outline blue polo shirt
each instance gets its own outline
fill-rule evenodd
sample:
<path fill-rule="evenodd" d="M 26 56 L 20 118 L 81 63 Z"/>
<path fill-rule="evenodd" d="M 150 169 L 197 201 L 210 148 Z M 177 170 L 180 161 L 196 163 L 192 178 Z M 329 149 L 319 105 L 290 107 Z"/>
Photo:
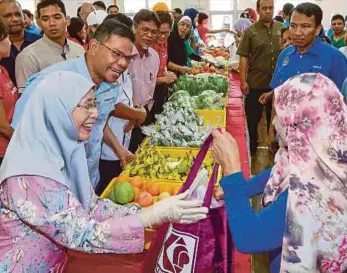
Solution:
<path fill-rule="evenodd" d="M 34 34 L 42 37 L 43 36 L 43 32 L 38 26 L 33 23 L 24 30 L 29 33 L 33 33 Z"/>
<path fill-rule="evenodd" d="M 342 52 L 330 45 L 324 42 L 318 37 L 315 42 L 309 50 L 303 54 L 299 53 L 293 45 L 283 50 L 279 56 L 274 74 L 270 85 L 272 90 L 281 85 L 290 78 L 298 74 L 305 73 L 320 73 L 326 76 L 332 80 L 340 90 L 344 81 L 347 76 L 347 61 Z"/>
<path fill-rule="evenodd" d="M 12 82 L 17 86 L 16 82 L 15 73 L 15 61 L 18 54 L 25 48 L 29 45 L 41 38 L 41 36 L 37 35 L 36 34 L 24 31 L 24 40 L 19 50 L 12 44 L 11 43 L 10 57 L 1 59 L 0 64 L 1 65 L 6 68 L 7 71 Z"/>
<path fill-rule="evenodd" d="M 103 130 L 110 113 L 114 108 L 120 90 L 120 86 L 116 84 L 111 84 L 103 81 L 97 88 L 95 93 L 98 105 L 98 116 L 90 134 L 90 138 L 85 144 L 90 179 L 94 188 L 100 180 L 99 171 L 99 162 L 101 154 L 101 149 L 103 137 Z M 48 67 L 38 73 L 37 73 L 28 79 L 26 87 L 22 95 L 16 104 L 11 127 L 15 129 L 18 125 L 20 121 L 21 115 L 28 100 L 37 85 L 47 74 L 58 71 L 70 71 L 81 75 L 92 82 L 92 80 L 87 67 L 84 55 L 80 57 L 67 60 Z"/>

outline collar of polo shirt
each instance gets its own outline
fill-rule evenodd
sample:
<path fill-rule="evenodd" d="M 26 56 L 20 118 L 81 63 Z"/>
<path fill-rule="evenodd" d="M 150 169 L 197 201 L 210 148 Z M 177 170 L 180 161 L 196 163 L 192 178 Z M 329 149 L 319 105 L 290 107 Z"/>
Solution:
<path fill-rule="evenodd" d="M 320 46 L 323 42 L 317 35 L 317 37 L 314 43 L 313 44 L 304 54 L 308 54 L 315 55 L 317 56 L 321 54 Z M 288 49 L 288 54 L 293 54 L 297 52 L 296 48 L 295 46 L 291 46 L 289 50 Z"/>
<path fill-rule="evenodd" d="M 56 49 L 60 51 L 58 52 L 61 52 L 63 48 L 63 51 L 66 51 L 64 50 L 65 48 L 69 49 L 69 40 L 65 38 L 65 42 L 64 46 L 61 46 L 58 44 L 49 39 L 45 34 L 42 38 L 42 42 L 43 41 L 51 47 Z"/>

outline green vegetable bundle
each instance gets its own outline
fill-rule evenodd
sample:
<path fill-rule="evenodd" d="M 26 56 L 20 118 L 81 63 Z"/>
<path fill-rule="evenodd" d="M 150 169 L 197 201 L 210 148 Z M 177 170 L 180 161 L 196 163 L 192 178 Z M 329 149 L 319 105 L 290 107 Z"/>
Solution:
<path fill-rule="evenodd" d="M 178 104 L 179 105 L 192 107 L 194 109 L 201 109 L 222 110 L 224 107 L 222 99 L 223 95 L 222 93 L 216 93 L 215 91 L 211 90 L 207 90 L 203 91 L 197 96 L 193 96 L 191 97 L 188 92 L 183 90 L 178 90 L 180 91 L 175 92 L 169 99 L 170 102 L 174 102 Z"/>
<path fill-rule="evenodd" d="M 218 93 L 226 94 L 228 90 L 228 82 L 226 77 L 222 75 L 212 74 L 202 74 L 194 76 L 188 75 L 184 75 L 180 76 L 177 82 L 173 87 L 174 92 L 181 90 L 185 90 L 192 96 L 196 96 L 206 90 L 213 90 Z"/>

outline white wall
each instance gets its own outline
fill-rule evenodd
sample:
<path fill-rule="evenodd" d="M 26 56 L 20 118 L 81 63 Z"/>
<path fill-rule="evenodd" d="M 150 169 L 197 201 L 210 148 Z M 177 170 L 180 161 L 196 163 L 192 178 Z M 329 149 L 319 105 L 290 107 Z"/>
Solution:
<path fill-rule="evenodd" d="M 330 17 L 333 12 L 339 12 L 346 16 L 347 12 L 347 0 L 275 0 L 276 11 L 280 10 L 284 3 L 289 2 L 293 3 L 294 5 L 299 3 L 308 1 L 313 2 L 321 6 L 323 10 L 324 14 L 323 25 L 327 28 L 330 24 Z M 190 7 L 194 7 L 206 12 L 210 12 L 210 4 L 209 0 L 171 0 L 171 7 L 173 8 L 178 7 L 184 10 L 185 9 Z M 93 2 L 93 0 L 62 0 L 65 4 L 67 9 L 68 15 L 72 16 L 76 16 L 76 11 L 78 6 L 83 2 Z M 238 4 L 238 9 L 244 9 L 248 7 L 255 8 L 255 4 L 256 0 L 236 0 Z M 36 4 L 34 0 L 19 0 L 23 8 L 27 8 L 34 12 Z M 124 1 L 131 2 L 135 0 L 104 0 L 106 4 L 111 4 L 116 2 L 119 6 L 122 11 L 124 6 Z M 227 2 L 235 1 L 234 0 L 220 0 L 220 3 Z M 221 6 L 224 6 L 222 3 Z M 225 6 L 228 6 L 226 3 Z"/>

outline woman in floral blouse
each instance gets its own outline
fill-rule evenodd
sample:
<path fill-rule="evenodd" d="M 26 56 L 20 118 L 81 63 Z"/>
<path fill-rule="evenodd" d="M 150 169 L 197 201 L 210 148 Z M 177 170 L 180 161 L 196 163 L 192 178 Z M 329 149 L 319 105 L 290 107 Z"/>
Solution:
<path fill-rule="evenodd" d="M 308 73 L 295 76 L 274 91 L 275 99 L 274 103 L 276 111 L 275 126 L 279 136 L 281 148 L 276 155 L 275 165 L 271 171 L 265 171 L 246 182 L 243 177 L 240 165 L 237 146 L 231 136 L 214 132 L 215 138 L 212 150 L 216 161 L 223 167 L 225 176 L 220 183 L 224 191 L 230 229 L 237 249 L 247 253 L 255 253 L 271 251 L 271 273 L 287 272 L 294 273 L 340 273 L 347 272 L 347 107 L 339 90 L 331 80 L 321 74 Z M 248 199 L 263 192 L 263 209 L 254 213 Z"/>
<path fill-rule="evenodd" d="M 0 171 L 0 273 L 19 272 L 63 272 L 67 257 L 66 252 L 68 248 L 93 253 L 135 253 L 143 251 L 144 239 L 144 228 L 163 223 L 167 221 L 183 223 L 190 223 L 206 217 L 207 208 L 202 208 L 200 201 L 186 201 L 187 193 L 172 197 L 134 214 L 126 207 L 114 204 L 106 200 L 99 200 L 95 194 L 90 183 L 85 151 L 83 142 L 89 138 L 89 134 L 97 116 L 95 97 L 92 83 L 78 74 L 70 72 L 54 72 L 43 79 L 37 86 L 23 113 L 22 119 L 11 140 Z"/>

